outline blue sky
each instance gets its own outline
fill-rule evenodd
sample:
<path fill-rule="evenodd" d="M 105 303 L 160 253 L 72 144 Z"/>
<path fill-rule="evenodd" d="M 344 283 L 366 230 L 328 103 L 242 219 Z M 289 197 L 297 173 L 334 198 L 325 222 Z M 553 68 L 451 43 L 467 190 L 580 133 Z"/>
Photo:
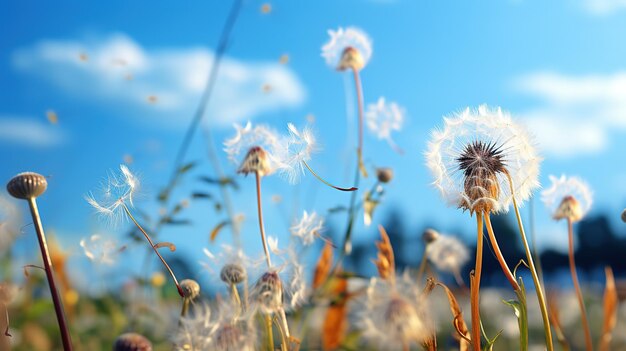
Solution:
<path fill-rule="evenodd" d="M 596 195 L 593 211 L 611 212 L 616 219 L 625 203 L 626 98 L 626 45 L 626 5 L 619 1 L 503 1 L 459 2 L 392 0 L 366 1 L 269 1 L 272 11 L 264 15 L 261 1 L 245 1 L 208 112 L 217 147 L 233 133 L 232 122 L 263 122 L 285 132 L 288 121 L 303 126 L 309 115 L 315 116 L 315 129 L 322 148 L 311 164 L 331 181 L 348 186 L 352 174 L 355 137 L 354 105 L 345 101 L 353 95 L 350 78 L 328 68 L 319 53 L 330 29 L 357 25 L 373 39 L 374 53 L 362 76 L 366 103 L 374 103 L 381 95 L 400 104 L 408 111 L 405 127 L 394 139 L 407 152 L 400 156 L 369 133 L 365 139 L 365 158 L 369 166 L 392 166 L 397 173 L 374 223 L 391 207 L 399 208 L 413 229 L 427 223 L 452 234 L 470 234 L 474 223 L 458 210 L 446 207 L 430 184 L 430 175 L 424 164 L 423 153 L 431 130 L 442 124 L 442 116 L 484 103 L 505 108 L 530 129 L 542 154 L 541 181 L 547 184 L 549 174 L 578 174 L 592 186 Z M 4 23 L 0 44 L 0 179 L 8 179 L 20 171 L 31 170 L 50 176 L 49 189 L 39 204 L 47 225 L 64 245 L 80 255 L 79 239 L 99 232 L 123 240 L 123 229 L 110 229 L 96 219 L 83 197 L 129 154 L 134 158 L 130 168 L 140 174 L 145 185 L 142 207 L 157 213 L 153 198 L 169 177 L 174 157 L 196 104 L 231 1 L 191 1 L 182 6 L 164 2 L 55 3 L 24 1 L 0 4 L 0 23 Z M 324 210 L 348 202 L 348 196 L 323 186 L 307 176 L 295 187 L 276 177 L 266 179 L 264 186 L 268 232 L 286 240 L 289 217 L 304 210 Z M 195 204 L 187 213 L 195 224 L 190 228 L 165 230 L 160 239 L 175 242 L 183 254 L 200 258 L 202 246 L 207 246 L 207 232 L 222 219 L 212 215 L 209 205 Z M 238 179 L 243 188 L 235 196 L 236 210 L 247 215 L 244 233 L 248 252 L 261 252 L 256 232 L 253 179 Z M 566 240 L 564 225 L 551 222 L 542 204 L 537 206 L 540 245 L 565 250 Z M 196 135 L 188 159 L 202 161 L 196 173 L 210 174 L 201 132 Z M 359 225 L 356 240 L 373 240 L 376 231 Z M 345 219 L 337 214 L 328 220 L 341 230 Z M 50 124 L 45 116 L 50 109 L 58 115 L 58 124 Z M 230 173 L 236 168 L 220 153 L 223 164 Z M 271 197 L 278 194 L 284 198 L 281 205 L 272 204 Z M 183 187 L 176 197 L 183 198 L 194 186 Z M 35 238 L 27 235 L 19 241 L 35 245 Z M 279 63 L 280 55 L 289 55 L 288 64 Z M 229 242 L 228 236 L 221 236 L 216 244 Z M 261 88 L 268 83 L 272 90 L 265 94 Z"/>

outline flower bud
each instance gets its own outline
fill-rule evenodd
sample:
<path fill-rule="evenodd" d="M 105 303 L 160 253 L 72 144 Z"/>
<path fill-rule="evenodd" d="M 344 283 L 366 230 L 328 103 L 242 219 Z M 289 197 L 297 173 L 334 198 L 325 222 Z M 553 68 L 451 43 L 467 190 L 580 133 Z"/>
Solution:
<path fill-rule="evenodd" d="M 116 339 L 113 347 L 113 351 L 152 351 L 152 345 L 150 341 L 142 335 L 135 333 L 126 333 L 121 335 Z"/>
<path fill-rule="evenodd" d="M 199 294 L 200 292 L 200 287 L 198 283 L 194 280 L 190 279 L 185 279 L 180 282 L 180 286 L 183 292 L 184 296 L 184 298 L 191 300 L 195 299 Z"/>
<path fill-rule="evenodd" d="M 267 152 L 261 147 L 256 146 L 251 148 L 250 148 L 247 154 L 237 172 L 242 173 L 246 175 L 250 173 L 257 173 L 261 176 L 269 175 L 273 172 Z"/>
<path fill-rule="evenodd" d="M 423 232 L 422 237 L 423 241 L 427 244 L 429 244 L 433 242 L 438 238 L 440 234 L 435 230 L 431 228 L 428 228 Z"/>
<path fill-rule="evenodd" d="M 232 263 L 231 264 L 227 264 L 221 269 L 220 274 L 220 279 L 224 282 L 229 285 L 236 285 L 242 283 L 246 279 L 247 275 L 246 271 L 243 266 L 238 264 Z"/>
<path fill-rule="evenodd" d="M 44 176 L 33 172 L 25 172 L 17 175 L 10 180 L 7 185 L 7 191 L 14 197 L 20 199 L 28 199 L 37 197 L 44 193 L 47 187 L 47 181 Z"/>
<path fill-rule="evenodd" d="M 378 168 L 376 169 L 376 173 L 378 181 L 382 183 L 386 183 L 390 182 L 393 178 L 394 174 L 393 169 L 386 167 L 381 167 L 383 168 Z"/>

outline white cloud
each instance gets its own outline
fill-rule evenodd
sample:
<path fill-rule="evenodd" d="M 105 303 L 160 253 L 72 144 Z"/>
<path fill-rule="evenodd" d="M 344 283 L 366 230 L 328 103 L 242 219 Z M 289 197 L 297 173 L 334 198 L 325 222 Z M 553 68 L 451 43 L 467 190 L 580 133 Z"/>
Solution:
<path fill-rule="evenodd" d="M 186 126 L 199 100 L 214 58 L 213 52 L 203 48 L 176 48 L 146 49 L 124 34 L 114 34 L 102 40 L 68 41 L 47 40 L 17 51 L 13 55 L 13 63 L 17 69 L 43 77 L 74 97 L 94 100 L 112 108 L 123 117 L 130 115 L 144 118 L 143 121 L 160 122 L 165 126 Z M 222 61 L 215 90 L 208 107 L 208 118 L 222 125 L 255 117 L 261 114 L 301 105 L 305 98 L 305 89 L 294 72 L 286 66 L 275 62 L 245 62 L 226 57 Z"/>
<path fill-rule="evenodd" d="M 626 131 L 626 100 L 623 95 L 626 90 L 626 71 L 613 74 L 599 75 L 571 76 L 549 72 L 537 72 L 518 78 L 515 82 L 516 89 L 524 93 L 539 98 L 540 104 L 519 113 L 536 137 L 540 147 L 544 153 L 556 157 L 569 157 L 596 154 L 603 151 L 609 146 L 612 131 Z"/>
<path fill-rule="evenodd" d="M 50 147 L 59 145 L 65 142 L 67 138 L 65 132 L 57 126 L 35 119 L 26 117 L 4 116 L 0 115 L 0 142 L 4 142 L 33 147 Z"/>
<path fill-rule="evenodd" d="M 606 15 L 617 11 L 626 9 L 626 0 L 584 0 L 583 3 L 584 8 L 589 12 L 595 15 Z"/>

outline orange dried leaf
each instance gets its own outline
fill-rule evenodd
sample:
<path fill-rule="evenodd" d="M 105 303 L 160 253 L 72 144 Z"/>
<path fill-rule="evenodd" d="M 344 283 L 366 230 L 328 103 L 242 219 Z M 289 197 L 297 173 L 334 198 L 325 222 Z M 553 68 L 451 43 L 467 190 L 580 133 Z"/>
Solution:
<path fill-rule="evenodd" d="M 393 280 L 395 276 L 395 265 L 393 249 L 390 240 L 386 231 L 383 227 L 379 225 L 379 229 L 381 236 L 382 240 L 375 243 L 378 250 L 377 259 L 374 263 L 377 267 L 379 274 L 381 278 L 386 280 L 391 279 Z"/>
<path fill-rule="evenodd" d="M 334 285 L 333 291 L 334 297 L 333 301 L 329 307 L 322 328 L 322 350 L 333 350 L 338 348 L 342 343 L 345 337 L 348 325 L 347 312 L 347 308 L 346 304 L 347 300 L 347 279 L 343 278 L 338 278 L 337 282 Z"/>
<path fill-rule="evenodd" d="M 211 231 L 210 236 L 210 242 L 212 242 L 214 241 L 221 230 L 222 229 L 230 222 L 226 221 L 222 221 Z"/>
<path fill-rule="evenodd" d="M 609 266 L 605 267 L 606 282 L 604 296 L 604 317 L 602 335 L 600 339 L 599 350 L 602 351 L 609 351 L 613 330 L 617 322 L 618 302 L 618 296 L 612 269 Z"/>
<path fill-rule="evenodd" d="M 447 295 L 450 309 L 453 316 L 454 317 L 452 323 L 458 335 L 457 339 L 459 340 L 461 350 L 469 350 L 470 332 L 464 320 L 461 308 L 456 298 L 450 289 L 444 284 L 440 282 L 435 283 L 442 288 L 443 288 Z"/>
<path fill-rule="evenodd" d="M 318 289 L 327 278 L 333 263 L 333 257 L 332 244 L 327 241 L 321 253 L 315 269 L 313 281 L 312 285 L 313 289 Z"/>
<path fill-rule="evenodd" d="M 176 250 L 176 246 L 172 243 L 168 242 L 159 242 L 154 245 L 154 248 L 159 249 L 165 247 L 169 248 L 170 251 L 173 252 Z"/>
<path fill-rule="evenodd" d="M 49 110 L 47 111 L 46 112 L 46 116 L 50 124 L 57 124 L 58 122 L 58 117 L 57 113 L 53 110 Z"/>

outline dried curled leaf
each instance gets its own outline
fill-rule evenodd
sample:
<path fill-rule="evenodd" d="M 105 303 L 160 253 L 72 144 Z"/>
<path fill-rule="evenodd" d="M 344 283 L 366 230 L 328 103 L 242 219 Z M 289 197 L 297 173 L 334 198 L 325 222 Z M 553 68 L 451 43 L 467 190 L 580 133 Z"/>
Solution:
<path fill-rule="evenodd" d="M 374 262 L 378 270 L 379 275 L 382 279 L 389 280 L 393 280 L 395 276 L 395 265 L 393 249 L 390 240 L 386 231 L 383 227 L 379 225 L 379 230 L 381 235 L 382 241 L 376 242 L 376 246 L 378 250 L 377 256 L 377 260 Z"/>
<path fill-rule="evenodd" d="M 601 351 L 606 351 L 610 350 L 610 345 L 612 338 L 612 333 L 617 322 L 618 308 L 618 296 L 613 272 L 610 266 L 605 267 L 606 282 L 604 296 L 604 317 L 602 333 L 598 349 Z"/>
<path fill-rule="evenodd" d="M 154 248 L 159 249 L 165 247 L 169 248 L 170 251 L 173 252 L 176 250 L 176 246 L 172 243 L 168 242 L 159 242 L 154 245 Z"/>
<path fill-rule="evenodd" d="M 224 220 L 216 225 L 213 229 L 210 234 L 210 242 L 214 242 L 214 241 L 221 230 L 222 229 L 229 224 L 230 224 L 230 221 L 226 220 Z"/>
<path fill-rule="evenodd" d="M 327 241 L 321 253 L 315 269 L 312 285 L 313 289 L 319 288 L 326 280 L 332 266 L 333 261 L 333 257 L 332 244 Z"/>
<path fill-rule="evenodd" d="M 347 312 L 348 288 L 347 279 L 345 278 L 337 277 L 333 287 L 333 300 L 327 311 L 322 328 L 322 346 L 323 350 L 333 350 L 338 348 L 342 343 L 345 337 L 348 326 Z"/>

